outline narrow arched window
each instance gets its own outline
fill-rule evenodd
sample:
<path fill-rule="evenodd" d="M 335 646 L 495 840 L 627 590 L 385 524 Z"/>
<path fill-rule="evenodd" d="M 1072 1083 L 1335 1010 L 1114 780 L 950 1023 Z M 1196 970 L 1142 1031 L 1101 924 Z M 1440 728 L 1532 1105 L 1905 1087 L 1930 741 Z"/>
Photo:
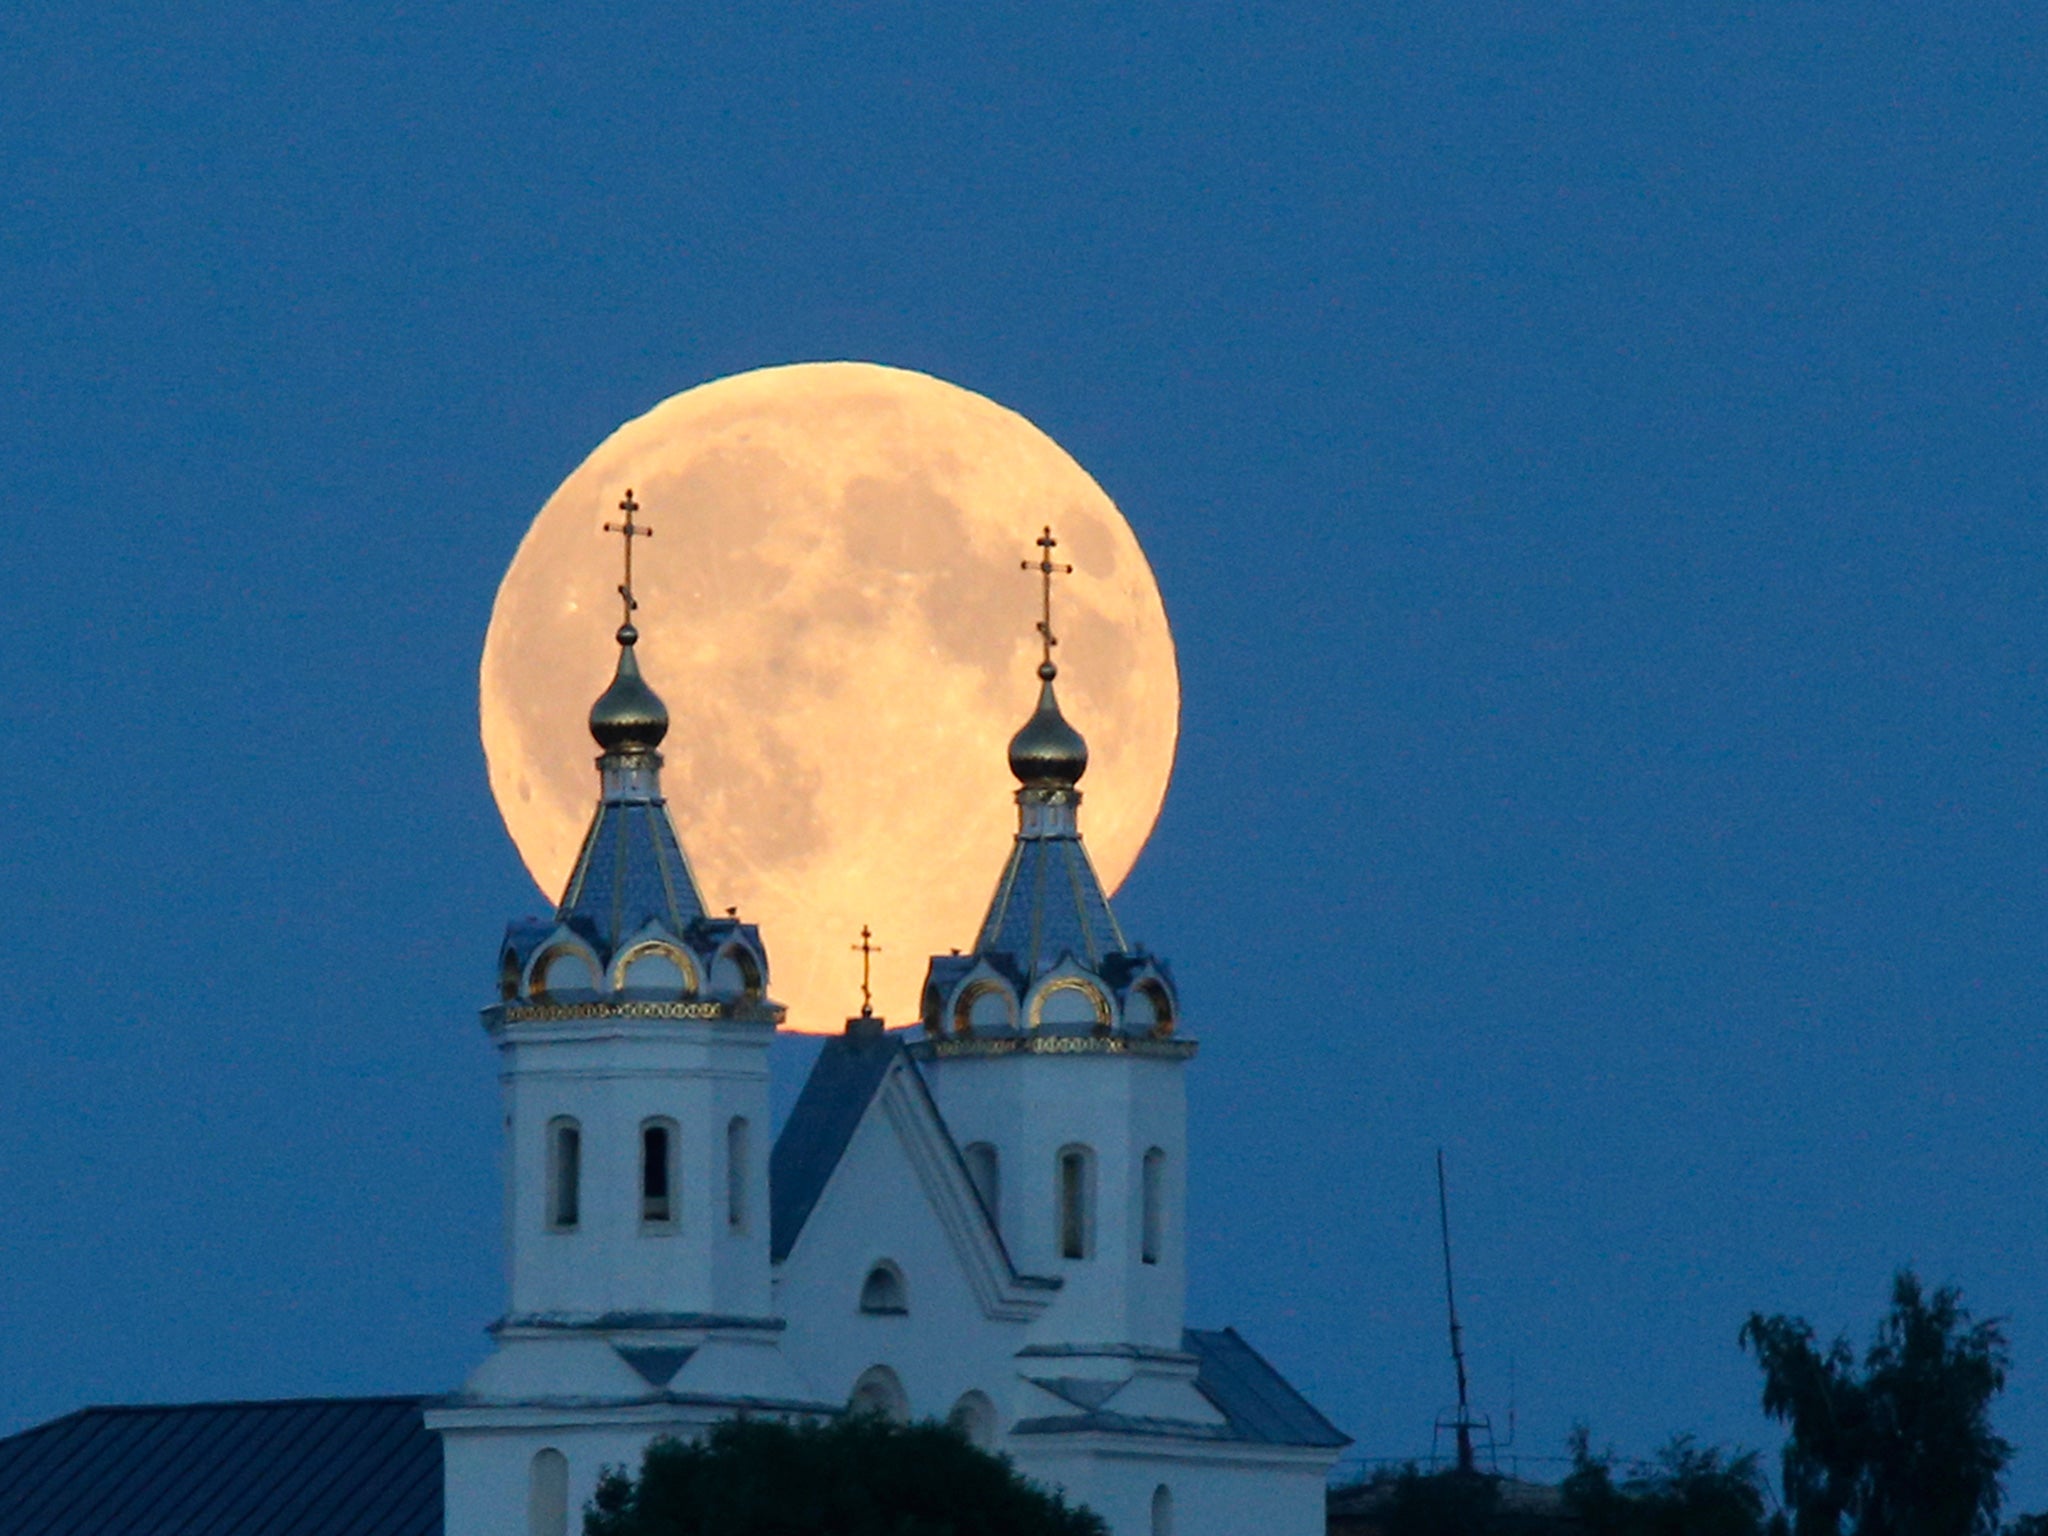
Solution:
<path fill-rule="evenodd" d="M 908 1315 L 907 1290 L 902 1274 L 895 1265 L 885 1260 L 873 1266 L 866 1277 L 860 1295 L 859 1308 L 862 1313 L 881 1315 Z"/>
<path fill-rule="evenodd" d="M 748 1223 L 747 1198 L 749 1144 L 749 1126 L 745 1117 L 735 1116 L 728 1123 L 726 1140 L 727 1148 L 726 1186 L 728 1227 L 734 1233 L 744 1232 Z"/>
<path fill-rule="evenodd" d="M 1151 1502 L 1151 1519 L 1150 1524 L 1151 1536 L 1173 1536 L 1173 1500 L 1171 1492 L 1167 1485 L 1161 1484 L 1155 1488 Z"/>
<path fill-rule="evenodd" d="M 994 1405 L 988 1396 L 978 1390 L 969 1390 L 958 1400 L 948 1415 L 947 1423 L 976 1447 L 987 1451 L 994 1448 L 996 1420 Z"/>
<path fill-rule="evenodd" d="M 897 1422 L 906 1421 L 910 1415 L 910 1407 L 905 1390 L 895 1372 L 886 1365 L 875 1365 L 864 1372 L 856 1382 L 849 1400 L 849 1409 L 856 1414 L 875 1414 Z"/>
<path fill-rule="evenodd" d="M 1144 1154 L 1141 1169 L 1141 1258 L 1143 1263 L 1153 1265 L 1159 1264 L 1164 1232 L 1164 1174 L 1165 1154 L 1161 1148 L 1153 1147 Z"/>
<path fill-rule="evenodd" d="M 1094 1155 L 1084 1146 L 1068 1146 L 1059 1152 L 1057 1160 L 1057 1231 L 1060 1256 L 1067 1259 L 1085 1259 L 1091 1256 L 1093 1245 Z"/>
<path fill-rule="evenodd" d="M 568 1524 L 568 1465 L 564 1454 L 553 1448 L 544 1448 L 533 1455 L 529 1473 L 528 1526 L 529 1536 L 566 1536 Z"/>
<path fill-rule="evenodd" d="M 678 1139 L 673 1121 L 651 1120 L 643 1123 L 641 1130 L 641 1221 L 648 1226 L 673 1226 L 678 1216 L 677 1166 Z"/>
<path fill-rule="evenodd" d="M 1000 1170 L 997 1149 L 988 1142 L 974 1142 L 964 1149 L 963 1158 L 971 1181 L 993 1225 L 1000 1231 L 1001 1220 L 1000 1201 Z"/>
<path fill-rule="evenodd" d="M 546 1184 L 547 1224 L 554 1231 L 571 1231 L 578 1227 L 580 1215 L 581 1134 L 577 1122 L 567 1117 L 557 1117 L 549 1122 L 547 1133 L 547 1175 Z"/>

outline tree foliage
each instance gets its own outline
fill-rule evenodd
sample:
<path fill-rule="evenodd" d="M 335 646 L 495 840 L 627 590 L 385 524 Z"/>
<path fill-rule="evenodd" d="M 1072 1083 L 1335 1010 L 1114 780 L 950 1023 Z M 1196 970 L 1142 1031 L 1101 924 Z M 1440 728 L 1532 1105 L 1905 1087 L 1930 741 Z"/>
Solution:
<path fill-rule="evenodd" d="M 1565 1509 L 1590 1536 L 1756 1536 L 1766 1529 L 1764 1480 L 1757 1453 L 1698 1446 L 1691 1435 L 1675 1435 L 1659 1453 L 1651 1467 L 1617 1478 L 1612 1454 L 1594 1455 L 1586 1428 L 1575 1428 L 1570 1444 L 1573 1469 L 1562 1485 Z"/>
<path fill-rule="evenodd" d="M 1783 1495 L 1797 1536 L 1989 1536 L 1996 1531 L 2011 1445 L 1992 1430 L 1989 1411 L 2007 1376 L 2006 1340 L 1999 1319 L 1973 1322 L 1953 1286 L 1927 1292 L 1909 1270 L 1894 1277 L 1891 1305 L 1859 1363 L 1846 1339 L 1839 1337 L 1822 1350 L 1804 1319 L 1753 1314 L 1741 1329 L 1741 1342 L 1755 1354 L 1764 1375 L 1763 1408 L 1789 1430 L 1782 1465 Z"/>
<path fill-rule="evenodd" d="M 1425 1473 L 1411 1464 L 1375 1479 L 1380 1493 L 1376 1522 L 1383 1536 L 1487 1536 L 1497 1530 L 1500 1478 L 1455 1469 Z"/>
<path fill-rule="evenodd" d="M 1765 1531 L 1763 1479 L 1756 1454 L 1699 1447 L 1690 1436 L 1676 1436 L 1650 1465 L 1618 1475 L 1613 1456 L 1592 1454 L 1587 1433 L 1581 1426 L 1570 1440 L 1573 1470 L 1558 1488 L 1519 1482 L 1493 1474 L 1447 1470 L 1425 1472 L 1412 1465 L 1380 1473 L 1339 1495 L 1349 1517 L 1384 1536 L 1685 1536 L 1759 1536 Z"/>
<path fill-rule="evenodd" d="M 618 1469 L 607 1470 L 585 1515 L 585 1536 L 915 1536 L 1108 1536 L 1101 1518 L 1025 1481 L 1005 1459 L 978 1450 L 954 1429 L 934 1423 L 898 1424 L 874 1415 L 856 1415 L 822 1424 L 733 1419 L 716 1425 L 702 1441 L 657 1440 L 649 1447 L 637 1479 Z"/>

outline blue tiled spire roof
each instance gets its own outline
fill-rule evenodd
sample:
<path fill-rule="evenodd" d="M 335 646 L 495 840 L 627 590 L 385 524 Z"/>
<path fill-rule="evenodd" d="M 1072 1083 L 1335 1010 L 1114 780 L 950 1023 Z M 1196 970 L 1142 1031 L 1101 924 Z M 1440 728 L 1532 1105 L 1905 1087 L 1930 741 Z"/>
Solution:
<path fill-rule="evenodd" d="M 619 944 L 655 921 L 678 937 L 688 932 L 690 924 L 706 916 L 703 900 L 662 798 L 614 798 L 608 795 L 599 805 L 556 914 L 557 921 L 573 927 L 608 960 Z"/>
<path fill-rule="evenodd" d="M 626 1005 L 720 1001 L 724 1016 L 775 1024 L 782 1010 L 766 998 L 767 958 L 757 929 L 733 914 L 711 918 L 661 792 L 659 746 L 669 727 L 669 712 L 639 672 L 629 581 L 620 588 L 630 620 L 617 630 L 620 653 L 615 677 L 590 711 L 590 730 L 603 751 L 597 762 L 601 786 L 598 805 L 551 922 L 520 919 L 508 925 L 499 960 L 500 1005 L 521 1008 L 601 1001 Z"/>
<path fill-rule="evenodd" d="M 1174 1032 L 1177 1009 L 1171 976 L 1164 963 L 1126 939 L 1080 836 L 1078 781 L 1087 767 L 1086 744 L 1061 713 L 1053 685 L 1056 670 L 1047 654 L 1037 710 L 1011 743 L 1010 764 L 1019 781 L 1017 834 L 971 952 L 932 957 L 920 1009 L 928 1032 L 954 1035 L 1020 1032 L 1123 1034 L 1163 1041 Z M 1000 1001 L 1000 1020 L 986 1005 Z M 1058 1012 L 1048 1013 L 1047 1000 L 1058 1000 Z"/>
<path fill-rule="evenodd" d="M 1070 821 L 1065 832 L 1036 835 L 1019 831 L 974 947 L 977 954 L 1001 953 L 1010 956 L 1026 981 L 1042 974 L 1068 957 L 1097 972 L 1108 956 L 1127 952 L 1129 948 L 1080 837 Z"/>

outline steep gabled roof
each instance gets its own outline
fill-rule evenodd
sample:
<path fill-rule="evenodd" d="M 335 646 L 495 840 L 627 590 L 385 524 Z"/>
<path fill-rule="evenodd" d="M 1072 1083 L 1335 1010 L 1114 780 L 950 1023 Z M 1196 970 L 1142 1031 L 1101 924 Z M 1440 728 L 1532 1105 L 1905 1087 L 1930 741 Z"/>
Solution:
<path fill-rule="evenodd" d="M 961 1152 L 902 1037 L 884 1035 L 880 1020 L 855 1021 L 846 1034 L 827 1041 L 773 1150 L 770 1164 L 771 1260 L 778 1265 L 788 1259 L 864 1123 L 871 1119 L 886 1123 L 907 1161 L 904 1171 L 961 1263 L 962 1275 L 988 1316 L 1025 1321 L 1038 1314 L 1062 1285 L 1059 1278 L 1019 1273 L 962 1159 Z"/>
<path fill-rule="evenodd" d="M 848 1033 L 827 1040 L 772 1151 L 770 1164 L 771 1262 L 781 1263 L 789 1254 L 882 1081 L 901 1050 L 900 1042 L 877 1030 L 870 1033 Z"/>
<path fill-rule="evenodd" d="M 163 1533 L 291 1533 L 295 1536 L 440 1536 L 443 1526 L 442 1440 L 424 1428 L 420 1397 L 386 1397 L 86 1409 L 0 1440 L 0 1536 L 159 1536 Z"/>

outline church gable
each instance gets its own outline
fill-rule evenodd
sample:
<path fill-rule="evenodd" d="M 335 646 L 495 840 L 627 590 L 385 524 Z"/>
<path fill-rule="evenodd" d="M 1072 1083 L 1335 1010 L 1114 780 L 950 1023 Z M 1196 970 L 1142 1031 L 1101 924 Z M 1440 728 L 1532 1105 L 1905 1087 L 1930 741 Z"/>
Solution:
<path fill-rule="evenodd" d="M 867 1048 L 887 1051 L 888 1060 L 775 1273 L 776 1310 L 788 1325 L 781 1345 L 818 1398 L 870 1407 L 898 1417 L 950 1417 L 978 1404 L 987 1435 L 1016 1416 L 1014 1355 L 1026 1323 L 1056 1291 L 1014 1276 L 911 1062 L 891 1040 Z M 807 1129 L 793 1118 L 790 1133 L 802 1137 Z"/>
<path fill-rule="evenodd" d="M 1018 1274 L 962 1162 L 962 1157 L 915 1064 L 896 1039 L 876 1028 L 850 1032 L 827 1043 L 775 1147 L 771 1163 L 772 1260 L 785 1266 L 814 1226 L 847 1223 L 866 1233 L 884 1213 L 910 1207 L 924 1232 L 915 1241 L 962 1278 L 986 1317 L 1020 1322 L 1036 1316 L 1059 1286 L 1058 1280 Z M 851 1154 L 862 1141 L 873 1142 L 858 1159 Z M 912 1202 L 902 1197 L 913 1188 L 924 1198 Z M 835 1236 L 807 1241 L 839 1246 Z M 865 1269 L 851 1283 L 862 1286 L 869 1274 Z"/>
<path fill-rule="evenodd" d="M 900 1052 L 900 1046 L 877 1030 L 865 1036 L 848 1035 L 827 1040 L 775 1145 L 770 1162 L 771 1263 L 784 1262 L 842 1158 L 878 1087 Z"/>

